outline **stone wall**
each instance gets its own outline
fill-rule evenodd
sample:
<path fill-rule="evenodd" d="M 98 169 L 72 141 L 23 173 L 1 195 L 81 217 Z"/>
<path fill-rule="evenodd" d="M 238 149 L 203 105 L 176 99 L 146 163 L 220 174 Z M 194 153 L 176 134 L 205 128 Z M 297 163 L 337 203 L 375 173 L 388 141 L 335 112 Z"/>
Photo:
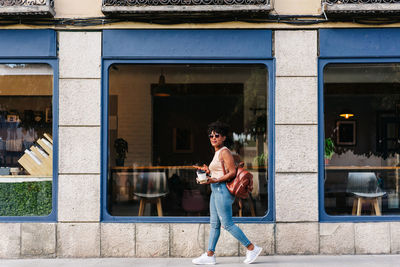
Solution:
<path fill-rule="evenodd" d="M 55 234 L 57 242 L 55 245 L 58 257 L 100 257 L 100 157 L 100 119 L 101 109 L 100 105 L 101 85 L 101 32 L 74 32 L 62 31 L 58 33 L 59 47 L 59 74 L 60 78 L 59 93 L 59 168 L 58 209 L 58 223 L 55 228 Z"/>
<path fill-rule="evenodd" d="M 86 222 L 60 223 L 0 223 L 0 258 L 31 258 L 35 257 L 48 258 L 57 257 L 61 258 L 110 257 L 197 257 L 207 249 L 209 224 L 166 224 L 142 223 L 138 224 L 130 223 L 92 223 Z M 352 254 L 400 254 L 400 222 L 381 222 L 379 223 L 300 223 L 238 224 L 252 241 L 263 248 L 263 255 L 285 254 L 327 254 L 331 255 Z M 217 256 L 245 256 L 245 249 L 223 229 L 216 251 Z"/>
<path fill-rule="evenodd" d="M 276 116 L 275 121 L 276 140 L 275 165 L 276 170 L 275 177 L 276 233 L 276 254 L 314 254 L 318 253 L 318 172 L 317 97 L 318 87 L 317 78 L 317 31 L 313 30 L 305 31 L 283 31 L 275 31 L 276 84 L 275 93 Z"/>

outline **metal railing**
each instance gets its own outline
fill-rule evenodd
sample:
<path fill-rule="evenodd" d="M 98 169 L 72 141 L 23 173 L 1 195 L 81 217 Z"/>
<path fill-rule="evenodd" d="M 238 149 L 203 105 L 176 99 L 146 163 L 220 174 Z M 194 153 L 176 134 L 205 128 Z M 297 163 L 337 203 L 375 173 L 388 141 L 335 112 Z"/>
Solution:
<path fill-rule="evenodd" d="M 324 11 L 328 13 L 339 14 L 372 14 L 400 13 L 400 0 L 321 0 L 324 7 Z"/>
<path fill-rule="evenodd" d="M 269 0 L 103 0 L 103 6 L 159 6 L 168 5 L 172 6 L 189 5 L 262 5 L 269 4 Z"/>
<path fill-rule="evenodd" d="M 247 13 L 250 17 L 249 13 L 267 14 L 272 9 L 271 4 L 271 0 L 102 0 L 102 12 L 109 15 L 131 15 L 147 13 L 153 13 L 159 15 L 173 15 L 196 14 L 200 16 L 212 14 L 219 14 L 228 15 L 233 13 L 238 14 L 241 12 L 242 14 Z"/>
<path fill-rule="evenodd" d="M 0 0 L 0 16 L 5 15 L 36 15 L 53 16 L 55 15 L 54 6 L 54 0 Z"/>
<path fill-rule="evenodd" d="M 383 4 L 396 3 L 400 3 L 400 0 L 326 0 L 325 2 L 329 4 L 375 4 L 379 3 Z"/>

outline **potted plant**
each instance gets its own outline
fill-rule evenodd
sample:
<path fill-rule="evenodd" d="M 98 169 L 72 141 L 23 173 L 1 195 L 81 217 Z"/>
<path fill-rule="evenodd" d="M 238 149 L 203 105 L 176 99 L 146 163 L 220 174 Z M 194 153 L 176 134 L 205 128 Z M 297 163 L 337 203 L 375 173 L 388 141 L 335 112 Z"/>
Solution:
<path fill-rule="evenodd" d="M 126 153 L 128 152 L 128 142 L 121 138 L 119 138 L 114 141 L 114 147 L 116 151 L 117 155 L 116 160 L 116 166 L 124 166 L 124 161 L 126 157 Z"/>
<path fill-rule="evenodd" d="M 262 194 L 267 194 L 268 190 L 268 185 L 267 166 L 267 160 L 268 156 L 267 152 L 263 153 L 262 153 L 254 158 L 252 164 L 257 168 L 256 171 L 258 178 L 258 183 L 259 193 Z"/>
<path fill-rule="evenodd" d="M 261 154 L 253 159 L 253 165 L 257 166 L 259 170 L 265 170 L 266 168 L 267 154 L 261 153 L 263 154 Z"/>
<path fill-rule="evenodd" d="M 332 157 L 335 152 L 334 151 L 335 147 L 332 138 L 331 139 L 330 137 L 325 139 L 325 153 L 324 151 L 325 164 L 328 164 L 329 160 L 331 160 Z"/>

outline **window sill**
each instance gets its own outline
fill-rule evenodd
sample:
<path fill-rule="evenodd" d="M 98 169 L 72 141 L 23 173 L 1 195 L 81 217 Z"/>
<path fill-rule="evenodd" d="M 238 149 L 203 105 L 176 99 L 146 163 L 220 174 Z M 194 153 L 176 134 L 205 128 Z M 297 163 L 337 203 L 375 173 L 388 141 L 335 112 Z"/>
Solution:
<path fill-rule="evenodd" d="M 31 182 L 37 182 L 52 181 L 54 177 L 50 176 L 43 176 L 41 177 L 29 175 L 3 175 L 1 176 L 0 177 L 0 183 L 12 183 Z"/>

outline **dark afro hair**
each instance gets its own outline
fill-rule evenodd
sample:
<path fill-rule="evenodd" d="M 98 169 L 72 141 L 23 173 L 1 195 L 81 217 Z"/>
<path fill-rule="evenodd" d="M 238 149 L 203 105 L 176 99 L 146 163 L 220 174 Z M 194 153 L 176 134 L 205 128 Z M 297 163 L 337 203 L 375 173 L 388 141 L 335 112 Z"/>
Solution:
<path fill-rule="evenodd" d="M 208 128 L 207 133 L 210 134 L 214 131 L 216 133 L 218 133 L 222 135 L 223 136 L 227 136 L 229 132 L 229 128 L 230 128 L 228 124 L 219 121 L 215 121 L 208 125 Z"/>

